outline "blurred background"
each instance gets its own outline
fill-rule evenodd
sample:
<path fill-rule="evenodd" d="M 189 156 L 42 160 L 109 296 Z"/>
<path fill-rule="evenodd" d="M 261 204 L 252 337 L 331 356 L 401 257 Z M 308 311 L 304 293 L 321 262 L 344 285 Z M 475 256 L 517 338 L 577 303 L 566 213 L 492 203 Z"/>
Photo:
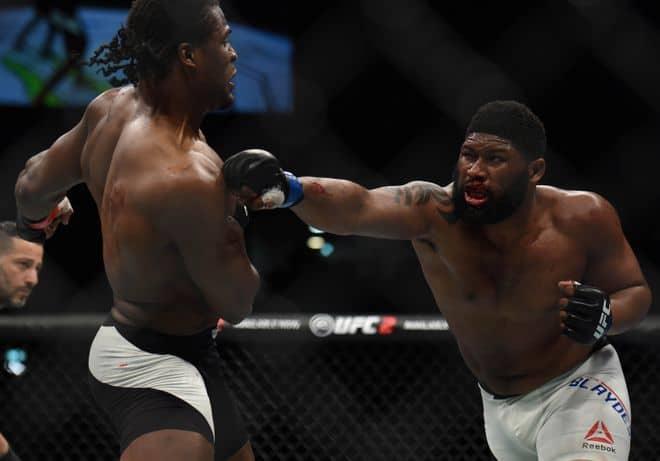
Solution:
<path fill-rule="evenodd" d="M 531 2 L 445 2 L 425 0 L 337 0 L 330 2 L 220 0 L 233 29 L 232 42 L 239 55 L 235 108 L 207 116 L 203 128 L 211 146 L 224 158 L 249 147 L 271 150 L 295 174 L 348 178 L 370 187 L 424 180 L 448 184 L 469 119 L 479 106 L 494 99 L 516 99 L 529 105 L 545 123 L 549 146 L 545 183 L 564 188 L 594 190 L 612 202 L 658 300 L 660 291 L 660 192 L 658 177 L 660 143 L 660 9 L 657 2 L 636 0 L 551 0 Z M 484 438 L 481 405 L 474 381 L 447 331 L 404 338 L 361 334 L 359 348 L 342 335 L 320 339 L 307 332 L 280 331 L 273 336 L 255 331 L 229 330 L 218 336 L 227 380 L 246 419 L 258 459 L 306 460 L 419 459 L 491 460 Z M 116 460 L 116 440 L 104 416 L 92 402 L 86 384 L 87 348 L 101 317 L 113 303 L 103 266 L 98 212 L 84 185 L 68 194 L 76 211 L 71 223 L 47 243 L 41 279 L 24 310 L 3 311 L 0 321 L 0 343 L 7 373 L 0 374 L 0 415 L 6 416 L 1 428 L 23 459 Z M 125 17 L 131 1 L 0 0 L 0 220 L 15 218 L 14 183 L 27 158 L 48 147 L 78 122 L 88 101 L 109 86 L 107 80 L 71 56 L 89 57 L 97 46 L 111 39 Z M 438 313 L 409 242 L 335 236 L 316 232 L 287 210 L 253 213 L 246 233 L 249 252 L 263 279 L 254 314 L 291 314 L 338 313 L 334 319 L 394 319 L 364 314 L 427 315 Z M 660 367 L 657 320 L 649 319 L 640 330 L 612 339 L 621 355 L 636 415 L 631 459 L 656 459 L 658 443 L 657 371 Z M 21 328 L 12 328 L 11 320 L 22 321 L 16 314 L 38 314 Z M 60 314 L 101 314 L 89 320 Z M 660 313 L 657 300 L 651 310 Z"/>
<path fill-rule="evenodd" d="M 224 158 L 245 148 L 260 147 L 272 151 L 295 174 L 343 177 L 373 187 L 419 179 L 448 184 L 468 119 L 481 104 L 496 99 L 516 99 L 529 105 L 545 123 L 549 142 L 547 183 L 564 188 L 593 190 L 609 199 L 619 211 L 625 231 L 656 294 L 660 286 L 660 234 L 658 173 L 660 144 L 660 8 L 653 2 L 614 0 L 559 0 L 531 2 L 434 2 L 423 0 L 362 0 L 323 2 L 223 0 L 221 4 L 234 30 L 233 43 L 238 53 L 237 107 L 227 112 L 210 114 L 202 126 L 212 147 Z M 100 43 L 110 40 L 125 16 L 130 1 L 80 1 L 0 2 L 0 218 L 14 218 L 13 184 L 25 161 L 78 122 L 88 100 L 109 86 L 102 76 L 67 59 L 72 50 L 89 56 Z M 247 233 L 249 252 L 264 281 L 254 312 L 377 312 L 433 314 L 436 308 L 409 243 L 316 234 L 288 210 L 253 214 Z M 43 276 L 28 303 L 29 313 L 107 312 L 113 300 L 102 265 L 100 226 L 95 206 L 84 185 L 69 193 L 76 213 L 70 226 L 61 230 L 47 245 Z"/>

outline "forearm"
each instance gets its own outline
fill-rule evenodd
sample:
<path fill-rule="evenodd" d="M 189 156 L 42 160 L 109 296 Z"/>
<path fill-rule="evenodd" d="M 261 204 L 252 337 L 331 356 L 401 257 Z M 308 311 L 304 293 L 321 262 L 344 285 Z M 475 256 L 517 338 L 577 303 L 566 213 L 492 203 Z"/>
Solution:
<path fill-rule="evenodd" d="M 41 178 L 45 172 L 41 171 L 44 169 L 43 160 L 48 151 L 45 151 L 29 159 L 24 169 L 19 175 L 15 188 L 15 193 L 16 205 L 20 215 L 32 220 L 39 220 L 48 215 L 51 210 L 55 207 L 65 194 L 67 190 L 49 190 L 40 186 Z"/>
<path fill-rule="evenodd" d="M 260 285 L 260 277 L 255 267 L 251 263 L 247 267 L 243 267 L 238 271 L 233 272 L 231 279 L 221 282 L 227 287 L 229 291 L 220 302 L 227 307 L 219 314 L 222 318 L 231 324 L 236 324 L 252 313 L 254 301 Z"/>
<path fill-rule="evenodd" d="M 651 303 L 651 293 L 647 285 L 639 285 L 615 292 L 610 295 L 612 316 L 612 326 L 608 333 L 612 335 L 623 333 L 637 326 L 643 319 L 647 313 Z"/>
<path fill-rule="evenodd" d="M 297 205 L 291 208 L 304 222 L 315 227 L 335 234 L 344 235 L 355 233 L 358 229 L 358 217 L 366 202 L 369 191 L 356 183 L 344 180 L 325 178 L 304 177 L 299 179 L 303 185 L 304 199 Z"/>

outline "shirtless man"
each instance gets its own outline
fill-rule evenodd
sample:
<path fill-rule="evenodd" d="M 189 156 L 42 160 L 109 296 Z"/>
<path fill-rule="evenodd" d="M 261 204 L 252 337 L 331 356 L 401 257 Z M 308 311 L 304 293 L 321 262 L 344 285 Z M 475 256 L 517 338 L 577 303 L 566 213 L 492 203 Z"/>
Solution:
<path fill-rule="evenodd" d="M 627 460 L 630 442 L 630 408 L 626 384 L 615 349 L 606 342 L 606 334 L 618 334 L 633 328 L 644 318 L 652 297 L 637 261 L 623 233 L 615 210 L 605 199 L 593 193 L 563 190 L 538 184 L 545 172 L 546 137 L 542 122 L 524 105 L 511 101 L 497 101 L 481 107 L 471 121 L 457 161 L 453 182 L 445 187 L 418 181 L 402 186 L 368 190 L 352 182 L 325 178 L 298 178 L 280 169 L 278 161 L 266 151 L 253 150 L 240 153 L 227 160 L 223 168 L 225 180 L 233 191 L 254 209 L 288 206 L 306 223 L 335 234 L 411 240 L 430 288 L 457 341 L 464 360 L 481 385 L 487 441 L 498 460 Z"/>
<path fill-rule="evenodd" d="M 221 159 L 208 145 L 199 127 L 206 112 L 231 105 L 236 54 L 229 41 L 230 29 L 216 0 L 135 0 L 126 23 L 111 43 L 99 49 L 92 61 L 102 65 L 107 76 L 121 69 L 131 84 L 105 92 L 89 104 L 79 124 L 43 152 L 31 158 L 19 178 L 15 190 L 22 234 L 34 240 L 44 239 L 42 228 L 53 229 L 62 218 L 61 199 L 73 185 L 85 182 L 98 207 L 102 226 L 104 266 L 115 297 L 111 314 L 94 339 L 89 356 L 90 384 L 97 403 L 107 412 L 120 437 L 121 460 L 254 460 L 244 425 L 223 381 L 211 332 L 219 317 L 236 324 L 250 313 L 260 279 L 246 252 L 242 227 L 234 216 L 238 201 L 225 191 Z"/>

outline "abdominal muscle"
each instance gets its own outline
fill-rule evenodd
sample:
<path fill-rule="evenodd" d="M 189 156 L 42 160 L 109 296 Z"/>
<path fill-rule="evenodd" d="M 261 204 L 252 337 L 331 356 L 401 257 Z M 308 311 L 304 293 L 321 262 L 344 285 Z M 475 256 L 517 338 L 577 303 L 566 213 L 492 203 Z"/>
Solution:
<path fill-rule="evenodd" d="M 584 361 L 589 355 L 591 348 L 574 342 L 561 334 L 558 320 L 555 312 L 545 312 L 534 315 L 526 321 L 511 321 L 498 314 L 486 314 L 473 319 L 463 315 L 461 319 L 456 318 L 456 312 L 445 312 L 450 328 L 457 339 L 458 345 L 465 362 L 482 386 L 491 393 L 502 395 L 514 395 L 526 393 L 542 385 L 548 381 L 570 370 Z"/>

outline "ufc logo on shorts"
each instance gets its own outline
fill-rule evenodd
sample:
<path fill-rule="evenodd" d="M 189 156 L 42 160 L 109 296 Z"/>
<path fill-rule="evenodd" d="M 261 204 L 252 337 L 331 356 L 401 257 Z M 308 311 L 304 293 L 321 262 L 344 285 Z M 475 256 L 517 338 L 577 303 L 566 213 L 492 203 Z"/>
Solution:
<path fill-rule="evenodd" d="M 608 319 L 611 314 L 610 304 L 606 300 L 603 302 L 601 315 L 598 326 L 596 328 L 593 335 L 596 339 L 600 339 L 604 334 L 607 328 L 608 323 Z"/>

